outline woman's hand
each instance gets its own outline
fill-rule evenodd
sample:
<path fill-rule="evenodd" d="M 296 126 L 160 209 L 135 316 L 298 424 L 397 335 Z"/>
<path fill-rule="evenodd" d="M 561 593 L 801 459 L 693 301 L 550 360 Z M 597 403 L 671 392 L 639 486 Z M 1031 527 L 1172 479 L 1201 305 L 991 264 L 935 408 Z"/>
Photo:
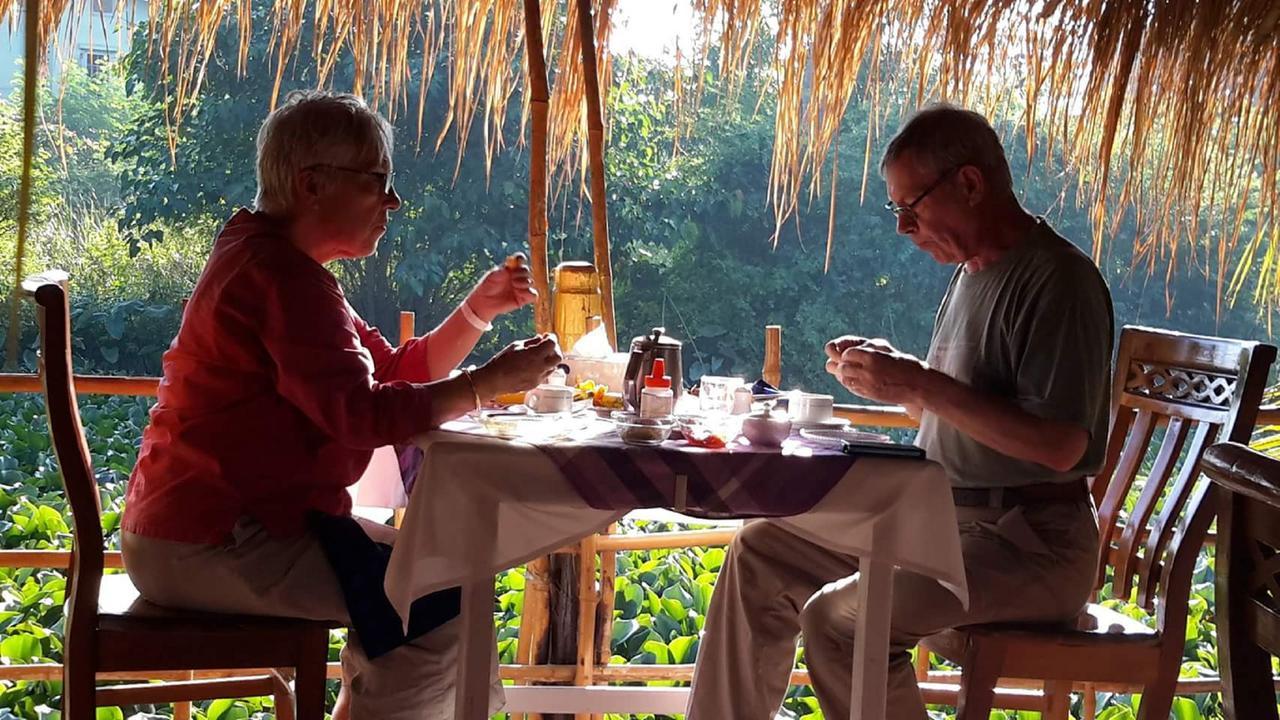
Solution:
<path fill-rule="evenodd" d="M 499 315 L 516 309 L 533 302 L 537 296 L 537 291 L 532 286 L 533 278 L 523 253 L 516 253 L 509 257 L 503 266 L 497 267 L 487 272 L 471 292 L 465 302 L 473 313 L 486 323 L 490 322 Z"/>
<path fill-rule="evenodd" d="M 499 394 L 524 391 L 532 388 L 543 382 L 563 359 L 555 335 L 540 335 L 526 340 L 513 342 L 472 373 L 477 385 L 477 392 L 486 400 Z"/>

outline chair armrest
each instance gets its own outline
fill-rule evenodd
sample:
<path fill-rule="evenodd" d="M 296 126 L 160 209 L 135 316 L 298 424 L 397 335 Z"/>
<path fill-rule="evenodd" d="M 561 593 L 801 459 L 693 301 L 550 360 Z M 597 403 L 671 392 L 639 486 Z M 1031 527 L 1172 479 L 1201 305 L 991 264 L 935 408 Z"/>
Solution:
<path fill-rule="evenodd" d="M 1238 443 L 1228 442 L 1213 445 L 1204 453 L 1201 468 L 1214 482 L 1232 492 L 1240 494 L 1280 509 L 1280 461 Z"/>
<path fill-rule="evenodd" d="M 23 294 L 28 297 L 33 297 L 38 288 L 47 284 L 57 284 L 61 285 L 65 288 L 70 276 L 65 271 L 52 269 L 42 273 L 30 276 L 24 279 L 21 284 Z"/>

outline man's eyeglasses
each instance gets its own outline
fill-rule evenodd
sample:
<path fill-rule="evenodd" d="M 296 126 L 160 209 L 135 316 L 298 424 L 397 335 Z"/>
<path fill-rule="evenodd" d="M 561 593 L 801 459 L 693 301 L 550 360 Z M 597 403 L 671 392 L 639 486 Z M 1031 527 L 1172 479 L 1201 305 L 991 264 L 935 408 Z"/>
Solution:
<path fill-rule="evenodd" d="M 333 170 L 370 176 L 374 178 L 381 186 L 384 193 L 389 194 L 393 189 L 395 175 L 394 171 L 383 172 L 381 171 L 370 171 L 322 163 L 305 166 L 302 170 L 323 169 Z"/>
<path fill-rule="evenodd" d="M 912 201 L 904 205 L 899 205 L 891 200 L 885 203 L 883 207 L 897 218 L 907 217 L 914 220 L 914 208 L 932 192 L 939 187 L 964 165 L 956 165 L 940 175 L 937 180 L 926 189 Z"/>

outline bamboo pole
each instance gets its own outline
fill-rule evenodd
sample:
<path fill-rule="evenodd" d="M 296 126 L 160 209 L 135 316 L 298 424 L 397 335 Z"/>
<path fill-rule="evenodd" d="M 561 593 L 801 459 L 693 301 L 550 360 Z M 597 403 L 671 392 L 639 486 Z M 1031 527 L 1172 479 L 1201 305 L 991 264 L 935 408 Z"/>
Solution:
<path fill-rule="evenodd" d="M 578 593 L 577 663 L 574 681 L 574 686 L 591 686 L 594 682 L 594 673 L 596 666 L 596 611 L 598 603 L 598 596 L 596 588 L 596 535 L 583 538 L 579 546 Z M 592 720 L 590 713 L 575 713 L 575 720 Z"/>
<path fill-rule="evenodd" d="M 518 637 L 516 659 L 518 664 L 534 666 L 543 661 L 550 622 L 549 596 L 550 592 L 549 577 L 550 560 L 548 555 L 528 562 L 525 571 L 525 593 L 521 625 Z M 538 720 L 540 715 L 531 714 L 524 716 L 529 720 Z M 569 680 L 573 679 L 573 672 L 563 679 Z M 524 679 L 517 677 L 517 681 Z"/>
<path fill-rule="evenodd" d="M 534 311 L 536 332 L 548 332 L 552 330 L 551 295 L 548 275 L 547 230 L 547 162 L 549 91 L 541 17 L 541 4 L 539 0 L 524 0 L 526 55 L 531 117 L 531 160 L 529 208 L 528 212 L 530 257 L 534 286 L 538 294 Z M 517 645 L 517 661 L 530 665 L 538 663 L 543 656 L 550 622 L 548 577 L 551 558 L 545 556 L 531 561 L 526 566 L 525 601 Z M 525 720 L 539 720 L 540 714 L 525 715 Z"/>
<path fill-rule="evenodd" d="M 594 39 L 595 27 L 589 0 L 577 0 L 577 9 L 586 102 L 594 258 L 601 285 L 601 313 L 611 347 L 617 348 L 617 336 L 613 300 L 603 155 L 603 132 L 602 113 Z M 550 630 L 556 637 L 557 643 L 575 641 L 578 671 L 575 675 L 575 684 L 590 685 L 594 669 L 595 609 L 594 591 L 595 572 L 594 536 L 581 541 L 576 585 L 563 588 L 577 595 L 578 620 L 574 628 L 562 610 Z M 548 565 L 559 582 L 568 582 L 564 576 L 570 568 L 565 557 L 552 557 Z M 579 714 L 576 720 L 591 720 L 589 715 Z"/>
<path fill-rule="evenodd" d="M 615 590 L 617 567 L 616 551 L 599 550 L 599 541 L 613 535 L 617 530 L 617 523 L 612 523 L 603 534 L 595 537 L 600 564 L 599 601 L 596 607 L 595 634 L 595 663 L 601 666 L 608 666 L 612 655 L 612 638 L 613 618 L 616 605 L 616 594 Z M 590 720 L 605 720 L 604 714 L 593 714 Z M 598 324 L 599 318 L 592 318 Z M 588 324 L 592 329 L 590 320 Z"/>
<path fill-rule="evenodd" d="M 532 125 L 529 213 L 528 218 L 531 271 L 538 297 L 535 303 L 535 331 L 548 333 L 551 329 L 551 298 L 548 273 L 547 228 L 547 161 L 549 92 L 539 0 L 524 0 L 526 51 Z"/>
<path fill-rule="evenodd" d="M 595 29 L 590 0 L 576 0 L 585 90 L 590 172 L 590 188 L 594 249 L 594 263 L 600 275 L 601 287 L 602 315 L 611 346 L 616 349 L 618 345 L 614 308 L 612 274 L 606 200 L 603 137 L 603 119 L 595 43 Z"/>
<path fill-rule="evenodd" d="M 600 542 L 617 532 L 617 523 L 610 525 L 605 535 L 596 538 L 596 548 L 599 553 L 601 566 L 600 589 L 600 603 L 598 607 L 596 630 L 596 663 L 607 666 L 612 656 L 611 648 L 613 617 L 616 607 L 615 587 L 617 571 L 617 552 L 601 548 Z"/>
<path fill-rule="evenodd" d="M 35 126 L 40 57 L 39 32 L 42 3 L 38 0 L 26 0 L 25 7 L 23 114 L 22 161 L 19 186 L 16 250 L 14 264 L 14 280 L 9 308 L 9 318 L 6 344 L 5 369 L 12 370 L 18 368 L 20 335 L 19 320 L 19 305 L 22 295 L 23 265 L 29 228 L 33 161 L 35 150 Z"/>

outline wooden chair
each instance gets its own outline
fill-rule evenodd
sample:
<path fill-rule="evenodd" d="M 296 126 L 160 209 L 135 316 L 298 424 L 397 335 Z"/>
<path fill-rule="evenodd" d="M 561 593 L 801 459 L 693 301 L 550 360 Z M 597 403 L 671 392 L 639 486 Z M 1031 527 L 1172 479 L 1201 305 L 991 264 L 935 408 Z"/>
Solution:
<path fill-rule="evenodd" d="M 1233 442 L 1213 446 L 1204 455 L 1204 471 L 1217 484 L 1218 538 L 1216 561 L 1216 616 L 1220 673 L 1223 680 L 1223 698 L 1228 720 L 1278 720 L 1275 686 L 1271 668 L 1271 655 L 1280 655 L 1280 461 Z"/>
<path fill-rule="evenodd" d="M 1192 574 L 1215 509 L 1206 499 L 1209 483 L 1199 482 L 1201 454 L 1216 440 L 1248 442 L 1268 372 L 1276 356 L 1275 346 L 1126 326 L 1122 331 L 1112 393 L 1112 419 L 1104 465 L 1092 484 L 1102 539 L 1095 590 L 1123 600 L 1136 594 L 1136 602 L 1157 617 L 1155 628 L 1093 603 L 1071 624 L 993 624 L 960 628 L 926 639 L 925 647 L 963 665 L 957 720 L 986 720 L 990 713 L 995 685 L 1001 677 L 1045 680 L 1045 720 L 1067 719 L 1072 681 L 1122 683 L 1143 687 L 1139 720 L 1168 719 L 1181 662 Z M 1162 434 L 1158 451 L 1131 513 L 1123 508 L 1155 437 Z M 1115 575 L 1107 586 L 1108 569 Z"/>
<path fill-rule="evenodd" d="M 323 720 L 325 708 L 325 686 L 330 624 L 286 618 L 215 614 L 162 608 L 142 600 L 125 574 L 104 576 L 104 544 L 99 493 L 79 415 L 72 371 L 69 317 L 64 273 L 51 273 L 24 281 L 23 292 L 35 301 L 40 331 L 40 369 L 52 439 L 73 517 L 73 545 L 65 626 L 62 717 L 71 720 L 94 719 L 96 706 L 202 700 L 223 697 L 276 696 L 277 718 Z M 284 672 L 275 669 L 256 677 L 171 683 L 96 687 L 97 672 L 154 672 L 251 668 L 295 668 L 295 692 L 291 692 Z"/>

